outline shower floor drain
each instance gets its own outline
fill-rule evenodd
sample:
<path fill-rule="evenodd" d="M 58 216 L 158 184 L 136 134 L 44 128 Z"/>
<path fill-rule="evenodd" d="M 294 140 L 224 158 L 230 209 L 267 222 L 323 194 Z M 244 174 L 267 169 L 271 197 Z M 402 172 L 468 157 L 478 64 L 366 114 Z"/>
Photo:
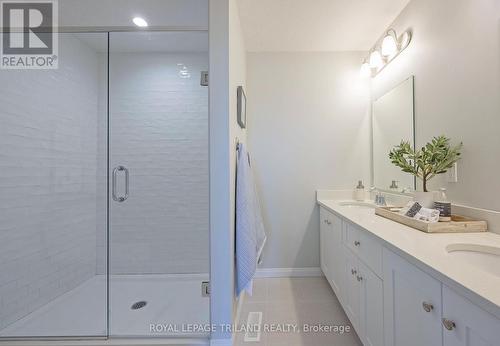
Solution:
<path fill-rule="evenodd" d="M 147 302 L 145 301 L 139 301 L 135 303 L 131 306 L 132 311 L 133 310 L 137 310 L 142 308 L 146 306 L 147 304 Z"/>

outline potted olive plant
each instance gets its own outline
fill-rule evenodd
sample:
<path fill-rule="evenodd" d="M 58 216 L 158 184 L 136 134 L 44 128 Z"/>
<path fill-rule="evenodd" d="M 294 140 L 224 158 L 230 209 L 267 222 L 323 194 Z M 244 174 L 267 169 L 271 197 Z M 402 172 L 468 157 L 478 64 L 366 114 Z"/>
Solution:
<path fill-rule="evenodd" d="M 433 207 L 433 201 L 434 197 L 433 192 L 428 192 L 428 181 L 437 175 L 445 173 L 460 159 L 461 151 L 463 144 L 461 143 L 455 146 L 451 146 L 449 138 L 441 135 L 432 139 L 432 140 L 419 150 L 414 150 L 408 141 L 403 141 L 392 149 L 389 154 L 389 158 L 393 164 L 402 169 L 402 171 L 413 175 L 422 180 L 423 192 L 415 192 L 415 200 L 425 207 Z"/>

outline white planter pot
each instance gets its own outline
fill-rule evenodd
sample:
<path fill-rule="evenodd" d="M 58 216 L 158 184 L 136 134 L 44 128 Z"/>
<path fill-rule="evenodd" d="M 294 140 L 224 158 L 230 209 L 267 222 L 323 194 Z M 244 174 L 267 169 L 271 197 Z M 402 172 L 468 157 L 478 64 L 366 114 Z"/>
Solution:
<path fill-rule="evenodd" d="M 415 191 L 413 200 L 419 203 L 422 207 L 427 208 L 434 208 L 434 192 L 416 192 Z"/>

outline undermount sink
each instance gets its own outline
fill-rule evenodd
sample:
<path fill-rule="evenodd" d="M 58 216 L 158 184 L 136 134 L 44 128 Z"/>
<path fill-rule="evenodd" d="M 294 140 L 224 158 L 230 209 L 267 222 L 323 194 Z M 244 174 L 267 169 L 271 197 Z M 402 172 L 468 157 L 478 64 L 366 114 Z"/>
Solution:
<path fill-rule="evenodd" d="M 359 201 L 343 201 L 338 204 L 342 206 L 353 207 L 371 208 L 375 208 L 376 207 L 374 203 L 366 201 L 367 202 Z"/>
<path fill-rule="evenodd" d="M 500 247 L 496 247 L 483 245 L 473 244 L 459 243 L 457 244 L 451 244 L 446 247 L 446 251 L 452 256 L 458 260 L 469 264 L 485 271 L 500 278 Z"/>

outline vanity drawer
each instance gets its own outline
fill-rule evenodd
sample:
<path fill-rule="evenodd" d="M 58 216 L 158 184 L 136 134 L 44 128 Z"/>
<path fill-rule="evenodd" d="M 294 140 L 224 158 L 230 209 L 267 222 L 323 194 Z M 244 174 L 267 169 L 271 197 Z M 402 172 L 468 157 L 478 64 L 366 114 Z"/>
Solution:
<path fill-rule="evenodd" d="M 345 223 L 344 233 L 344 237 L 347 247 L 351 249 L 376 275 L 380 277 L 382 276 L 382 246 L 376 238 L 372 236 L 366 231 L 362 230 L 350 223 Z"/>

